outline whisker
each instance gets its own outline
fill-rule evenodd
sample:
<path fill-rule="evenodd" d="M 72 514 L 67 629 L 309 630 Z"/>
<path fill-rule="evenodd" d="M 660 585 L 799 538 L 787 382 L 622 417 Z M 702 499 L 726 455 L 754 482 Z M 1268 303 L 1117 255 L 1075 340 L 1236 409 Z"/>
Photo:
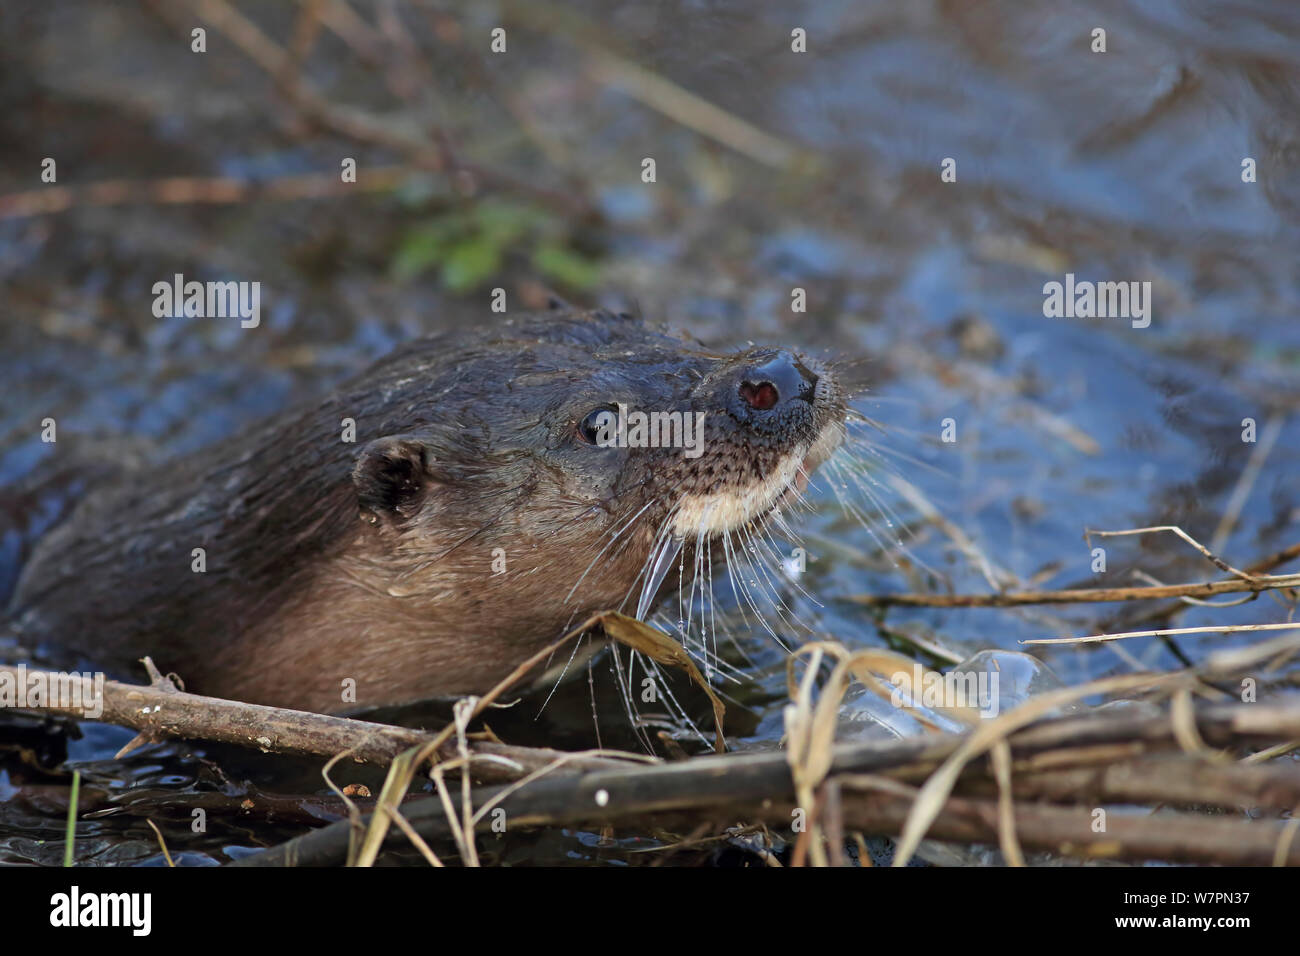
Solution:
<path fill-rule="evenodd" d="M 608 550 L 627 527 L 649 509 L 655 503 L 652 499 L 646 503 L 625 525 L 614 534 L 606 544 L 596 555 L 589 564 L 587 568 L 575 583 L 566 596 L 565 603 L 569 602 L 578 588 L 604 553 Z"/>
<path fill-rule="evenodd" d="M 610 658 L 629 723 L 644 748 L 650 753 L 654 752 L 652 743 L 644 728 L 641 724 L 635 711 L 636 703 L 624 670 L 619 646 L 615 643 L 611 648 Z"/>

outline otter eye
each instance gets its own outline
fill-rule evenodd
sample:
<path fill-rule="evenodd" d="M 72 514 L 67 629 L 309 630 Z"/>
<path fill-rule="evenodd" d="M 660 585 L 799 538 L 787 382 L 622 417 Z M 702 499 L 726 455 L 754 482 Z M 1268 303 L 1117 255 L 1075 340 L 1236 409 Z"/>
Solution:
<path fill-rule="evenodd" d="M 586 415 L 577 425 L 577 435 L 587 444 L 594 445 L 598 443 L 602 426 L 613 420 L 603 416 L 617 416 L 617 411 L 614 405 L 602 405 L 591 410 Z"/>

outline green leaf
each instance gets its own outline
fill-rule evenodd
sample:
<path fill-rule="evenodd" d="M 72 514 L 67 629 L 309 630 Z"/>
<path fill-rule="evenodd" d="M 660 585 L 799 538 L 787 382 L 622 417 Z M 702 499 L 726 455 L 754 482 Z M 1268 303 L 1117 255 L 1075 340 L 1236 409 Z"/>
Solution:
<path fill-rule="evenodd" d="M 430 267 L 445 258 L 450 241 L 454 238 L 455 233 L 448 229 L 448 223 L 444 220 L 437 220 L 411 230 L 402 239 L 390 265 L 390 271 L 394 278 L 400 281 L 406 281 L 424 272 Z"/>
<path fill-rule="evenodd" d="M 601 268 L 599 263 L 581 255 L 556 242 L 543 242 L 536 247 L 533 254 L 533 264 L 539 273 L 568 287 L 575 289 L 588 289 L 595 285 L 599 279 Z"/>
<path fill-rule="evenodd" d="M 464 293 L 470 291 L 497 272 L 501 266 L 501 250 L 499 246 L 485 237 L 479 236 L 456 243 L 445 260 L 442 269 L 442 281 L 452 293 Z"/>
<path fill-rule="evenodd" d="M 484 200 L 474 209 L 474 222 L 482 234 L 496 242 L 498 246 L 504 247 L 523 236 L 539 222 L 540 218 L 537 212 L 529 206 L 490 200 Z"/>

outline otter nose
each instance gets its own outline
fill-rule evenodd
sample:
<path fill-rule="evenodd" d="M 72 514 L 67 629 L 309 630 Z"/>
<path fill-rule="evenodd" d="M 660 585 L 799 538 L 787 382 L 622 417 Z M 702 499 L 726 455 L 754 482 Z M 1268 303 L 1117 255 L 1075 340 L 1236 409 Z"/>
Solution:
<path fill-rule="evenodd" d="M 818 376 L 806 367 L 790 352 L 782 350 L 775 352 L 750 368 L 743 374 L 739 387 L 739 394 L 743 402 L 752 409 L 758 411 L 769 411 L 788 402 L 800 400 L 811 404 L 814 400 Z"/>

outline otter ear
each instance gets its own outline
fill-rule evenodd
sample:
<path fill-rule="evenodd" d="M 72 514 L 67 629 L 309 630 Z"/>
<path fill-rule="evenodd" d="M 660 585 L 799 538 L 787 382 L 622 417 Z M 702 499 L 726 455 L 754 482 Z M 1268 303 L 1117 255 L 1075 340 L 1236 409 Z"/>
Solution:
<path fill-rule="evenodd" d="M 363 448 L 355 466 L 352 475 L 361 508 L 377 516 L 404 517 L 415 512 L 431 480 L 427 470 L 427 452 L 425 444 L 414 436 L 398 435 L 381 438 L 371 442 Z"/>

